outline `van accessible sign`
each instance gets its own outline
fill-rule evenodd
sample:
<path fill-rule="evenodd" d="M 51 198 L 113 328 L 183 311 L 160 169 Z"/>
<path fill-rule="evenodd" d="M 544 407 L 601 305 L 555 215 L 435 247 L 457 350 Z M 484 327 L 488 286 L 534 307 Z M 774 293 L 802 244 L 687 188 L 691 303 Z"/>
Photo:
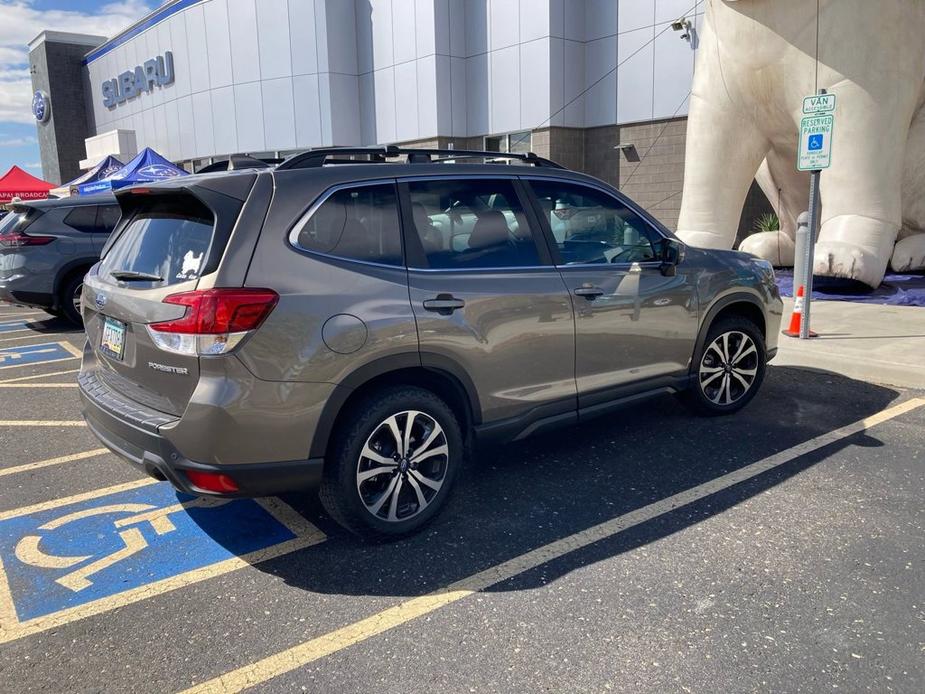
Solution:
<path fill-rule="evenodd" d="M 141 65 L 121 73 L 117 77 L 104 81 L 101 86 L 104 106 L 111 109 L 122 103 L 139 95 L 143 92 L 151 92 L 155 86 L 161 88 L 174 82 L 175 72 L 172 51 L 166 51 L 162 54 L 147 60 Z"/>
<path fill-rule="evenodd" d="M 804 116 L 801 120 L 800 128 L 798 160 L 797 168 L 801 171 L 818 171 L 829 167 L 831 163 L 831 152 L 835 118 L 834 113 L 836 105 L 836 98 L 834 94 L 823 94 L 805 97 L 803 101 L 803 109 Z"/>

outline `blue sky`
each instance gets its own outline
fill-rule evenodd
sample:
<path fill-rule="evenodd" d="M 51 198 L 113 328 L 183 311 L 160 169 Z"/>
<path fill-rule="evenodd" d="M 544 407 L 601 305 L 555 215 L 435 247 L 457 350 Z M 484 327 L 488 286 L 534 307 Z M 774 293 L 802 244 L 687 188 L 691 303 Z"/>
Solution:
<path fill-rule="evenodd" d="M 36 138 L 36 125 L 31 113 L 32 88 L 29 71 L 27 43 L 44 29 L 110 36 L 129 25 L 158 5 L 164 0 L 119 0 L 111 2 L 95 0 L 0 0 L 0 176 L 14 163 L 41 177 L 40 159 Z"/>

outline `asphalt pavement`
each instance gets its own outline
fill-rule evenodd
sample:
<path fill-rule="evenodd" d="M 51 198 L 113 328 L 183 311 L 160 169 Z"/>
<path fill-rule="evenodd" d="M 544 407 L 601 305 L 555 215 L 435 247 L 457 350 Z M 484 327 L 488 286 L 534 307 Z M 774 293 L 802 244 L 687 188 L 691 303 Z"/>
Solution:
<path fill-rule="evenodd" d="M 438 521 L 416 537 L 381 545 L 362 544 L 330 522 L 314 498 L 300 496 L 204 505 L 141 475 L 101 447 L 82 423 L 75 380 L 83 334 L 40 312 L 0 305 L 0 681 L 4 692 L 231 692 L 608 692 L 827 691 L 920 692 L 925 690 L 925 433 L 925 393 L 796 366 L 771 366 L 763 390 L 744 412 L 729 418 L 694 418 L 670 395 L 589 422 L 512 445 L 479 448 Z"/>

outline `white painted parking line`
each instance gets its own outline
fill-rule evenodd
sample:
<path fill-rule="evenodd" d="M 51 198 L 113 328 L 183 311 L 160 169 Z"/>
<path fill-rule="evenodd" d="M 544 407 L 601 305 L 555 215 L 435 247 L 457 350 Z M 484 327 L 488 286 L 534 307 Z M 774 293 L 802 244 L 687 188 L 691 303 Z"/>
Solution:
<path fill-rule="evenodd" d="M 0 380 L 0 384 L 6 384 L 15 383 L 42 378 L 64 375 L 74 374 L 79 372 L 79 369 L 71 369 L 67 370 L 45 373 L 35 374 L 8 379 Z"/>
<path fill-rule="evenodd" d="M 82 420 L 0 420 L 0 426 L 19 427 L 82 427 L 87 424 Z"/>
<path fill-rule="evenodd" d="M 158 480 L 149 477 L 121 484 L 34 504 L 16 509 L 0 512 L 0 521 L 6 520 L 61 507 L 109 495 L 140 488 L 148 485 L 157 484 Z"/>
<path fill-rule="evenodd" d="M 13 388 L 23 388 L 27 389 L 44 388 L 78 388 L 78 383 L 0 383 L 0 388 L 4 388 L 8 389 Z"/>
<path fill-rule="evenodd" d="M 44 468 L 65 463 L 88 459 L 109 453 L 109 450 L 105 448 L 99 448 L 88 451 L 56 457 L 40 461 L 7 468 L 0 468 L 0 477 Z"/>
<path fill-rule="evenodd" d="M 361 620 L 187 689 L 182 694 L 225 694 L 242 691 L 304 666 L 321 658 L 361 642 L 547 563 L 699 500 L 764 473 L 800 457 L 925 405 L 925 397 L 907 401 L 849 425 L 821 435 L 727 474 L 600 524 L 540 547 L 463 579 L 431 593 L 408 600 Z"/>

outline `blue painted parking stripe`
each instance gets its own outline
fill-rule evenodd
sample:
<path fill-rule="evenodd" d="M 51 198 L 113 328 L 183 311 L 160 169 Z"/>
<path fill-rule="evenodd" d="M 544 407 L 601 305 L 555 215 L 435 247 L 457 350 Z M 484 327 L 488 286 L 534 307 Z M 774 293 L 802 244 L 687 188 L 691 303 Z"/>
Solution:
<path fill-rule="evenodd" d="M 25 320 L 18 320 L 14 321 L 8 321 L 0 322 L 0 333 L 13 332 L 27 329 L 27 325 Z"/>
<path fill-rule="evenodd" d="M 64 344 L 57 342 L 50 342 L 30 345 L 11 347 L 0 349 L 0 370 L 29 365 L 34 365 L 78 358 L 76 354 Z"/>

